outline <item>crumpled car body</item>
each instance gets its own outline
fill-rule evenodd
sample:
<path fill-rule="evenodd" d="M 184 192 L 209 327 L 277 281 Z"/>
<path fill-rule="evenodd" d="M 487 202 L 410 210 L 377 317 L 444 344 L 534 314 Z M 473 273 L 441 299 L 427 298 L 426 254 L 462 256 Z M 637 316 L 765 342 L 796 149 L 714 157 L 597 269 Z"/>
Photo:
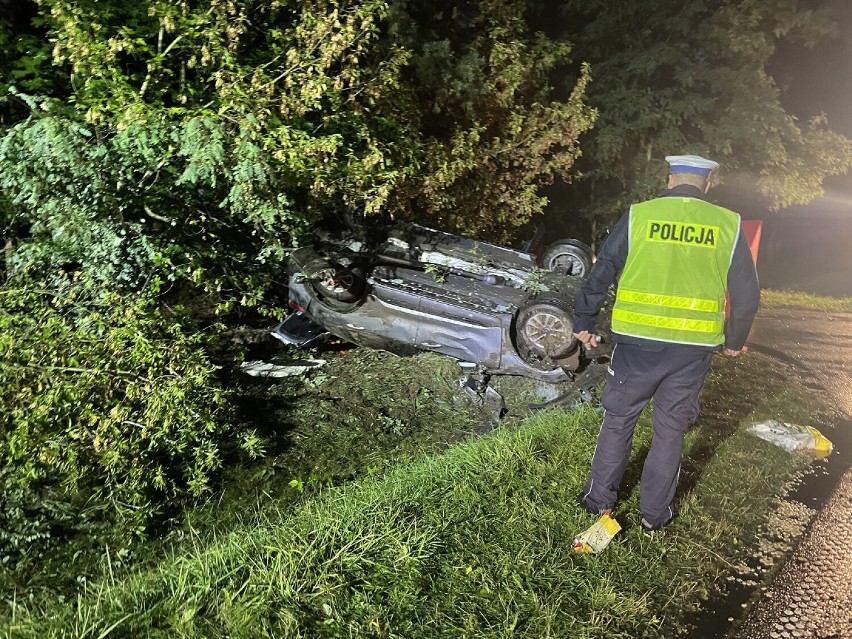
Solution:
<path fill-rule="evenodd" d="M 324 330 L 341 339 L 362 346 L 404 353 L 426 350 L 453 357 L 465 367 L 487 374 L 521 375 L 548 382 L 569 380 L 580 363 L 580 350 L 572 334 L 573 305 L 583 280 L 576 272 L 586 273 L 592 261 L 590 249 L 574 239 L 554 243 L 539 256 L 407 223 L 397 223 L 380 230 L 372 229 L 365 235 L 319 233 L 316 245 L 297 249 L 289 256 L 289 304 L 298 311 L 272 332 L 278 339 L 297 346 L 307 344 Z"/>

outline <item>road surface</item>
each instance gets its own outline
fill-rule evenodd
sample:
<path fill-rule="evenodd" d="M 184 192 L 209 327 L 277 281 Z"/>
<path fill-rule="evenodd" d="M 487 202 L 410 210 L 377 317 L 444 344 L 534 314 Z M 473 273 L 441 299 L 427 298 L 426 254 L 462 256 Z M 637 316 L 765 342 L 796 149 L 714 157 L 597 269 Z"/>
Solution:
<path fill-rule="evenodd" d="M 837 448 L 830 462 L 840 466 L 839 478 L 813 518 L 797 548 L 772 581 L 749 608 L 743 618 L 728 635 L 732 639 L 778 639 L 783 638 L 852 639 L 852 467 L 852 345 L 852 314 L 796 310 L 761 310 L 749 340 L 750 349 L 779 357 L 797 365 L 808 378 L 810 387 L 816 392 L 825 392 L 844 417 L 840 419 L 833 437 Z"/>

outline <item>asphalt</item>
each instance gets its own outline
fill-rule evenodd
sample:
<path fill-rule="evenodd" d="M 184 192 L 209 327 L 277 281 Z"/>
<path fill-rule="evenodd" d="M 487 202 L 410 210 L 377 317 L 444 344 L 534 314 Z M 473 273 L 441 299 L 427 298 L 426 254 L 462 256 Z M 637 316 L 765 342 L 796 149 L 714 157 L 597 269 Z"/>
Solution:
<path fill-rule="evenodd" d="M 771 311 L 759 313 L 749 340 L 750 349 L 784 358 L 798 367 L 814 392 L 825 393 L 835 405 L 840 416 L 834 430 L 836 449 L 830 463 L 839 470 L 837 481 L 822 482 L 828 494 L 821 496 L 815 511 L 809 510 L 802 495 L 790 494 L 790 500 L 812 515 L 798 544 L 772 579 L 746 607 L 743 617 L 727 635 L 731 639 L 776 639 L 785 638 L 852 639 L 852 325 L 852 314 L 808 311 Z"/>
<path fill-rule="evenodd" d="M 751 608 L 741 626 L 735 629 L 730 636 L 743 639 L 788 638 L 852 639 L 852 470 L 848 470 L 823 508 L 816 514 L 798 547 L 767 589 Z"/>

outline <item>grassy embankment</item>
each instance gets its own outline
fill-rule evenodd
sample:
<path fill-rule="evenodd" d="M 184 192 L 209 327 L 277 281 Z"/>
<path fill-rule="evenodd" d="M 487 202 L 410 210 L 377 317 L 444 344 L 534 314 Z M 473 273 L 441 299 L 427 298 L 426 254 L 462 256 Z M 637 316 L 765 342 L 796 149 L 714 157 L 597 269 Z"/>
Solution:
<path fill-rule="evenodd" d="M 574 504 L 590 459 L 600 418 L 594 411 L 552 411 L 509 422 L 488 436 L 470 438 L 436 454 L 433 450 L 386 466 L 384 471 L 322 490 L 293 508 L 268 500 L 236 517 L 229 510 L 240 508 L 238 500 L 208 509 L 208 514 L 226 525 L 207 525 L 200 534 L 191 532 L 157 563 L 120 575 L 111 575 L 108 567 L 75 602 L 44 606 L 16 605 L 4 633 L 22 637 L 225 637 L 603 637 L 672 636 L 682 629 L 712 580 L 729 569 L 731 559 L 748 547 L 754 527 L 764 520 L 768 505 L 799 460 L 742 432 L 743 422 L 766 417 L 813 423 L 816 407 L 795 390 L 794 373 L 782 364 L 756 353 L 733 360 L 717 359 L 705 390 L 702 416 L 688 435 L 678 505 L 680 516 L 663 535 L 648 538 L 636 527 L 637 483 L 650 432 L 647 414 L 640 423 L 617 517 L 625 528 L 602 557 L 573 555 L 569 549 L 574 535 L 594 521 Z M 436 358 L 419 356 L 405 363 L 422 369 L 434 364 Z M 381 358 L 373 358 L 372 374 L 382 378 Z M 388 412 L 393 410 L 393 389 L 388 389 Z"/>
<path fill-rule="evenodd" d="M 761 306 L 768 308 L 791 307 L 815 310 L 842 312 L 852 312 L 852 297 L 837 298 L 821 296 L 792 291 L 783 291 L 768 289 L 762 289 L 761 294 Z"/>

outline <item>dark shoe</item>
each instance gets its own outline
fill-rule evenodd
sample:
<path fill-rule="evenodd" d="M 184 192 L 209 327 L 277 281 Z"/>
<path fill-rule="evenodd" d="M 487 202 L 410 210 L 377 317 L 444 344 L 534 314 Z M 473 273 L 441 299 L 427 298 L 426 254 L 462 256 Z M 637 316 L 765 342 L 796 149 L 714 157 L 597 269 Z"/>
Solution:
<path fill-rule="evenodd" d="M 659 523 L 653 524 L 643 517 L 641 520 L 640 524 L 643 532 L 647 534 L 652 534 L 661 531 L 669 522 L 670 524 L 671 519 Z"/>
<path fill-rule="evenodd" d="M 597 509 L 589 506 L 585 500 L 585 496 L 582 492 L 578 494 L 577 499 L 578 504 L 587 512 L 592 515 L 601 516 L 605 514 L 607 515 L 611 515 L 613 510 L 612 508 L 603 508 Z"/>

